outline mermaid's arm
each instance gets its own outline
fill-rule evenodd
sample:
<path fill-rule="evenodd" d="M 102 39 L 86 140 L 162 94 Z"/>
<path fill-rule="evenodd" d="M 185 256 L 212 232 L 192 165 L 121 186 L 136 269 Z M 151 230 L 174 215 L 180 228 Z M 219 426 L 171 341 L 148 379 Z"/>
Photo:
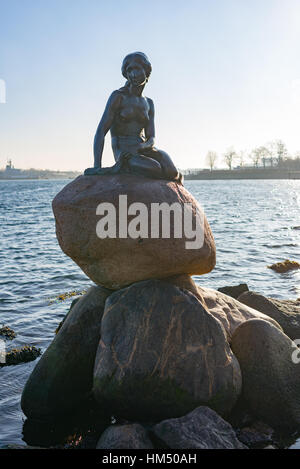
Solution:
<path fill-rule="evenodd" d="M 152 148 L 154 145 L 155 134 L 154 115 L 154 106 L 153 101 L 149 98 L 147 98 L 150 107 L 149 112 L 149 120 L 147 125 L 145 128 L 145 135 L 146 139 L 145 143 L 141 144 L 141 149 L 148 148 Z"/>
<path fill-rule="evenodd" d="M 114 91 L 109 98 L 104 112 L 97 129 L 94 140 L 94 167 L 101 167 L 102 156 L 105 136 L 110 128 L 113 122 L 115 114 L 120 105 L 121 95 L 118 91 Z"/>

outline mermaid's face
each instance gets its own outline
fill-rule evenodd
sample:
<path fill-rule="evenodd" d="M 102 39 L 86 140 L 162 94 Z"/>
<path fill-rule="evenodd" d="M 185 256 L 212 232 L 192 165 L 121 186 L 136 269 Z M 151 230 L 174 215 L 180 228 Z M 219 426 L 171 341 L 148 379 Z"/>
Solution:
<path fill-rule="evenodd" d="M 142 65 L 135 61 L 131 61 L 128 65 L 126 69 L 126 73 L 128 81 L 133 85 L 136 86 L 140 86 L 144 85 L 147 81 L 147 79 L 145 71 Z"/>

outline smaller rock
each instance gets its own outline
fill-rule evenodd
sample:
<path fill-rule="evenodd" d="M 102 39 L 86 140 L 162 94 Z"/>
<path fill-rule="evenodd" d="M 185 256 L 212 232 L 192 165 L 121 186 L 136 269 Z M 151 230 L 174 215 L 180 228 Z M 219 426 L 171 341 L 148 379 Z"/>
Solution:
<path fill-rule="evenodd" d="M 198 297 L 201 303 L 209 312 L 212 315 L 221 322 L 226 332 L 229 342 L 236 328 L 249 319 L 262 319 L 271 323 L 275 326 L 281 329 L 280 325 L 272 318 L 253 308 L 249 307 L 237 300 L 223 293 L 209 288 L 198 286 Z"/>
<path fill-rule="evenodd" d="M 41 349 L 34 346 L 32 346 L 26 345 L 21 348 L 17 349 L 15 348 L 11 350 L 7 353 L 6 354 L 4 363 L 0 362 L 0 367 L 15 365 L 22 363 L 29 362 L 34 360 L 39 356 L 41 355 Z"/>
<path fill-rule="evenodd" d="M 12 340 L 16 337 L 16 333 L 10 328 L 8 326 L 4 326 L 0 328 L 0 336 L 6 338 L 4 339 Z"/>
<path fill-rule="evenodd" d="M 270 427 L 262 422 L 258 421 L 252 425 L 241 429 L 237 431 L 237 436 L 240 441 L 246 445 L 251 448 L 264 448 L 266 444 L 270 444 L 273 442 L 273 438 L 274 430 Z"/>
<path fill-rule="evenodd" d="M 299 353 L 297 348 L 288 336 L 268 322 L 260 319 L 252 319 L 240 325 L 234 332 L 231 343 L 232 349 L 239 362 L 242 372 L 243 385 L 242 390 L 242 398 L 249 411 L 258 418 L 269 424 L 277 430 L 299 430 L 300 426 L 300 364 L 297 359 Z"/>
<path fill-rule="evenodd" d="M 249 308 L 228 294 L 225 294 L 219 291 L 197 285 L 191 277 L 185 274 L 184 274 L 163 279 L 164 281 L 173 285 L 184 291 L 186 290 L 193 294 L 198 299 L 202 306 L 208 310 L 215 318 L 221 322 L 226 332 L 229 342 L 234 331 L 239 325 L 247 320 L 257 318 L 263 319 L 270 322 L 277 327 L 280 328 L 279 324 L 270 317 L 260 312 L 253 308 Z M 245 286 L 248 288 L 246 284 L 240 284 Z M 232 287 L 233 288 L 237 288 L 240 286 Z"/>
<path fill-rule="evenodd" d="M 252 291 L 248 291 L 239 296 L 238 301 L 265 314 L 276 321 L 282 328 L 285 334 L 292 340 L 300 338 L 300 305 L 298 300 L 279 300 L 265 297 L 262 295 Z"/>
<path fill-rule="evenodd" d="M 238 299 L 239 296 L 246 291 L 249 291 L 248 285 L 244 283 L 234 286 L 227 286 L 220 288 L 218 288 L 218 291 L 232 297 L 232 298 L 237 299 Z"/>
<path fill-rule="evenodd" d="M 276 263 L 272 265 L 267 266 L 268 268 L 273 270 L 279 273 L 285 273 L 291 270 L 299 269 L 300 267 L 300 263 L 288 259 L 284 261 Z"/>
<path fill-rule="evenodd" d="M 113 425 L 107 428 L 101 436 L 97 444 L 96 449 L 153 449 L 153 446 L 147 431 L 142 425 L 138 424 L 129 424 L 127 425 Z"/>
<path fill-rule="evenodd" d="M 165 420 L 153 427 L 153 433 L 171 449 L 247 449 L 237 438 L 235 433 L 231 425 L 220 417 L 216 412 L 209 408 L 204 406 L 200 406 L 185 416 L 180 418 Z"/>

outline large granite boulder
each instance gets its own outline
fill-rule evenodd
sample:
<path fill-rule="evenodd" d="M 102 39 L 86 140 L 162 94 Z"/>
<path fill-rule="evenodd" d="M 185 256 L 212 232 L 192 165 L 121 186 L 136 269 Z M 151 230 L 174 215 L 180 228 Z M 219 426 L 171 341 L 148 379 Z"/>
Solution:
<path fill-rule="evenodd" d="M 238 300 L 242 303 L 263 313 L 278 322 L 282 328 L 285 334 L 293 340 L 296 339 L 300 339 L 300 300 L 280 300 L 266 297 L 253 291 L 243 293 L 239 296 Z"/>
<path fill-rule="evenodd" d="M 180 418 L 175 418 L 163 421 L 153 427 L 153 431 L 156 437 L 164 443 L 168 448 L 175 449 L 247 449 L 237 438 L 232 426 L 211 409 L 204 406 L 200 406 L 185 416 Z"/>
<path fill-rule="evenodd" d="M 260 319 L 252 319 L 241 324 L 235 331 L 232 338 L 232 350 L 238 359 L 242 372 L 243 385 L 242 394 L 242 399 L 246 406 L 256 416 L 273 427 L 279 429 L 300 429 L 300 373 L 299 352 L 295 344 L 280 330 L 268 322 Z"/>
<path fill-rule="evenodd" d="M 112 425 L 107 428 L 101 436 L 97 444 L 96 448 L 99 449 L 153 449 L 153 445 L 150 439 L 147 431 L 142 425 L 138 424 L 126 424 L 124 425 Z"/>
<path fill-rule="evenodd" d="M 216 253 L 214 240 L 211 230 L 204 214 L 197 202 L 183 186 L 174 182 L 144 178 L 133 175 L 120 174 L 122 175 L 80 176 L 63 188 L 53 201 L 57 237 L 62 250 L 77 263 L 82 270 L 97 284 L 116 290 L 138 281 L 155 278 L 162 278 L 183 273 L 200 275 L 211 271 L 215 265 Z M 163 234 L 161 221 L 157 223 L 154 213 L 159 204 L 165 204 L 166 214 L 170 205 L 175 204 L 176 214 L 170 217 L 170 236 L 168 237 L 168 230 Z M 174 224 L 179 229 L 178 221 L 184 218 L 184 206 L 192 217 L 193 227 L 198 229 L 197 242 L 185 235 L 185 227 L 188 227 L 188 217 L 181 236 L 178 231 L 174 236 Z M 96 230 L 103 232 L 103 219 L 108 216 L 109 212 L 110 217 L 105 229 L 111 227 L 110 235 L 103 240 L 98 237 Z M 96 214 L 96 210 L 100 203 L 111 204 L 106 212 L 101 212 L 105 217 Z M 130 205 L 134 214 L 127 217 L 127 209 Z M 143 209 L 131 205 L 135 203 L 143 203 Z M 139 224 L 136 217 L 141 215 L 143 223 Z M 116 231 L 112 228 L 115 213 Z M 126 235 L 128 227 L 131 236 Z M 119 208 L 120 196 L 122 200 Z M 124 220 L 119 223 L 120 217 Z M 101 231 L 98 222 L 102 225 Z M 165 217 L 166 223 L 169 217 Z"/>
<path fill-rule="evenodd" d="M 200 405 L 208 405 L 223 415 L 229 414 L 241 392 L 241 377 L 239 365 L 229 346 L 223 326 L 206 310 L 192 293 L 160 280 L 151 280 L 136 283 L 129 287 L 114 293 L 107 299 L 101 326 L 101 338 L 95 361 L 93 393 L 97 401 L 117 415 L 130 420 L 158 421 L 166 418 L 182 416 Z"/>
<path fill-rule="evenodd" d="M 195 283 L 191 277 L 187 275 L 180 275 L 164 280 L 184 290 L 187 290 L 197 297 L 204 308 L 209 311 L 209 313 L 221 322 L 226 332 L 229 342 L 233 333 L 238 326 L 249 319 L 264 319 L 280 329 L 279 324 L 273 319 L 265 314 L 245 305 L 228 295 L 215 290 L 197 285 Z"/>
<path fill-rule="evenodd" d="M 21 405 L 26 416 L 33 418 L 45 418 L 58 416 L 71 410 L 80 404 L 91 390 L 93 378 L 93 369 L 96 352 L 100 337 L 100 329 L 105 301 L 111 291 L 98 286 L 91 287 L 87 293 L 77 301 L 68 314 L 60 330 L 35 367 L 27 382 L 23 391 Z"/>

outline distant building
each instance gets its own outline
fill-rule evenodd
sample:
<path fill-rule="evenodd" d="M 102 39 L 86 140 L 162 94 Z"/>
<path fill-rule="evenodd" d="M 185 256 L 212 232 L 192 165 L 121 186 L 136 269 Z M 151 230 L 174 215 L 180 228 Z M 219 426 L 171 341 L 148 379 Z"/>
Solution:
<path fill-rule="evenodd" d="M 6 167 L 4 171 L 3 172 L 2 176 L 6 178 L 15 178 L 13 179 L 20 178 L 27 178 L 30 176 L 25 175 L 21 169 L 17 169 L 13 167 L 12 160 L 10 159 L 8 159 Z"/>
<path fill-rule="evenodd" d="M 11 159 L 8 159 L 5 169 L 0 170 L 0 179 L 6 179 L 4 180 L 11 179 L 73 179 L 81 174 L 80 172 L 76 171 L 63 171 L 41 170 L 32 168 L 28 170 L 24 169 L 25 170 L 15 168 L 13 164 Z"/>

